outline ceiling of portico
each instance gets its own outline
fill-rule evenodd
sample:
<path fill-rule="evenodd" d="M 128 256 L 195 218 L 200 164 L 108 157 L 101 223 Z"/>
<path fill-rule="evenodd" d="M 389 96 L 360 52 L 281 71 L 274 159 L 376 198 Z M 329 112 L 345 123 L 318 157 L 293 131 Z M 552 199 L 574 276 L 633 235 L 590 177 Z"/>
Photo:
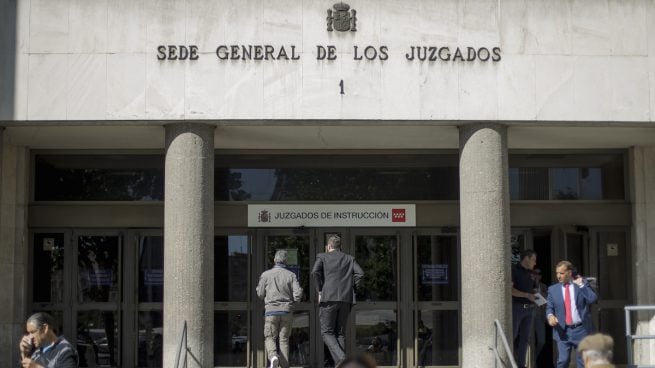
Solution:
<path fill-rule="evenodd" d="M 458 149 L 458 131 L 456 126 L 430 125 L 374 125 L 370 124 L 354 125 L 232 125 L 217 125 L 215 136 L 215 147 L 219 149 Z M 45 126 L 7 127 L 5 131 L 6 142 L 36 149 L 164 149 L 164 127 L 157 125 L 138 125 L 116 126 L 102 125 L 98 126 Z M 510 126 L 508 133 L 509 147 L 513 149 L 567 149 L 622 148 L 641 145 L 655 145 L 655 128 L 639 127 L 578 127 Z"/>

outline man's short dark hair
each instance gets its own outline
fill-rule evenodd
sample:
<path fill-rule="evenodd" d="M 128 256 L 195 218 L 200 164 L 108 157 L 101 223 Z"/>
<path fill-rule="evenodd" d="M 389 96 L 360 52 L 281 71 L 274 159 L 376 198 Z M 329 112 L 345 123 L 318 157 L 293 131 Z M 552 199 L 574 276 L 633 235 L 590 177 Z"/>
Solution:
<path fill-rule="evenodd" d="M 536 255 L 536 252 L 534 250 L 530 249 L 525 249 L 527 250 L 523 250 L 520 254 L 520 260 L 522 261 L 526 258 L 533 257 L 531 256 Z"/>
<path fill-rule="evenodd" d="M 329 245 L 334 249 L 341 249 L 341 238 L 337 235 L 333 235 L 328 238 L 327 243 Z"/>

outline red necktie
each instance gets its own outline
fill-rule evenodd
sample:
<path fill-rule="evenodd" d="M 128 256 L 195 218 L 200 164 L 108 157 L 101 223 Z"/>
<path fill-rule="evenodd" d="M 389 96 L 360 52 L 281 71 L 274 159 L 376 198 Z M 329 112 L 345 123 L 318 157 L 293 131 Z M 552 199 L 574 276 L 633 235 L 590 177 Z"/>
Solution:
<path fill-rule="evenodd" d="M 572 314 L 571 303 L 571 299 L 569 291 L 569 286 L 571 285 L 567 283 L 567 284 L 563 285 L 565 286 L 565 317 L 565 321 L 566 325 L 572 325 L 573 323 Z"/>

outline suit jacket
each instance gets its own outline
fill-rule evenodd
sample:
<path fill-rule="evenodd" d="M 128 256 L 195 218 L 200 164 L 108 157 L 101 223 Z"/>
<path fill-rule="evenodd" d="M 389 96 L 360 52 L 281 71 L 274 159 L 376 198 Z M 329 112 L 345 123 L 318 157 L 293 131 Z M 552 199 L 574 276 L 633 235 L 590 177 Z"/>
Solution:
<path fill-rule="evenodd" d="M 364 273 L 353 257 L 340 251 L 334 251 L 318 254 L 311 273 L 313 279 L 317 290 L 321 293 L 321 302 L 341 302 L 354 303 L 354 286 L 358 286 L 364 275 Z"/>
<path fill-rule="evenodd" d="M 589 284 L 586 280 L 583 287 L 578 287 L 574 282 L 572 285 L 575 289 L 575 301 L 578 313 L 580 316 L 584 328 L 588 334 L 592 333 L 593 329 L 590 306 L 591 304 L 596 302 L 598 298 L 596 294 Z M 559 333 L 554 333 L 555 340 L 560 340 L 560 335 L 564 332 L 565 326 L 565 306 L 561 283 L 557 283 L 550 286 L 548 290 L 547 306 L 546 311 L 546 316 L 553 314 L 558 320 L 558 325 L 554 328 Z"/>

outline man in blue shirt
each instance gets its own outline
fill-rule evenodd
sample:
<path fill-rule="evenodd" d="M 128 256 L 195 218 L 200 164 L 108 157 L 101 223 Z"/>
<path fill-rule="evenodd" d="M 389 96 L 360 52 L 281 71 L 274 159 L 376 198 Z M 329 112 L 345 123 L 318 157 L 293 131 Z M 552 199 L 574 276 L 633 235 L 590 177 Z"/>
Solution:
<path fill-rule="evenodd" d="M 262 273 L 256 290 L 258 297 L 264 300 L 265 306 L 265 323 L 264 327 L 265 345 L 271 368 L 281 366 L 285 368 L 289 366 L 289 337 L 291 333 L 293 305 L 301 300 L 303 291 L 295 274 L 287 269 L 287 250 L 277 250 L 274 259 L 274 267 Z M 276 343 L 278 339 L 280 350 L 279 354 Z"/>
<path fill-rule="evenodd" d="M 40 312 L 36 313 L 29 317 L 26 323 L 27 334 L 22 339 L 20 343 L 21 361 L 22 368 L 78 368 L 78 357 L 75 348 L 65 339 L 61 336 L 57 337 L 54 319 L 50 314 Z"/>

